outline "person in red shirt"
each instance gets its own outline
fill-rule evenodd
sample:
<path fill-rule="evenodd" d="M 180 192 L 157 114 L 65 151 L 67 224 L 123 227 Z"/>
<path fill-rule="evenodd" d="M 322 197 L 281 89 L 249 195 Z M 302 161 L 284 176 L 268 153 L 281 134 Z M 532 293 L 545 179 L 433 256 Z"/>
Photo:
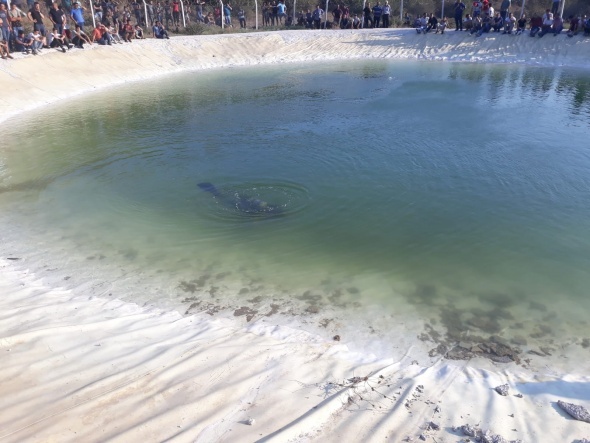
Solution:
<path fill-rule="evenodd" d="M 93 43 L 97 43 L 100 45 L 105 45 L 107 44 L 107 40 L 104 36 L 104 31 L 100 28 L 104 28 L 104 25 L 98 24 L 94 29 L 92 34 L 91 39 Z"/>
<path fill-rule="evenodd" d="M 134 37 L 135 31 L 134 27 L 132 24 L 130 19 L 127 19 L 127 20 L 123 28 L 123 40 L 127 42 L 131 43 L 131 39 Z"/>
<path fill-rule="evenodd" d="M 180 4 L 179 0 L 174 0 L 172 4 L 173 24 L 178 28 L 180 25 Z"/>
<path fill-rule="evenodd" d="M 540 16 L 535 16 L 531 18 L 530 23 L 530 36 L 533 37 L 538 34 L 541 29 L 543 25 L 543 20 Z"/>

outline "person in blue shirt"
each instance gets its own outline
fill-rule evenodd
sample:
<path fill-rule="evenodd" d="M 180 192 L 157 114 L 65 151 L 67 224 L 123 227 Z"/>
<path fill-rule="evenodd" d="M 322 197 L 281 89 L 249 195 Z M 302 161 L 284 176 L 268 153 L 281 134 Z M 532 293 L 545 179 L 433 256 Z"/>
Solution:
<path fill-rule="evenodd" d="M 379 28 L 381 16 L 382 14 L 382 8 L 379 3 L 378 1 L 375 6 L 372 8 L 373 16 L 373 28 Z"/>
<path fill-rule="evenodd" d="M 287 15 L 286 10 L 287 12 L 286 4 L 285 6 L 284 0 L 280 0 L 277 6 L 278 10 L 278 19 L 280 24 L 283 24 L 283 20 L 284 18 L 286 22 Z"/>
<path fill-rule="evenodd" d="M 224 15 L 225 21 L 225 25 L 231 27 L 231 14 L 232 8 L 230 3 L 226 3 L 223 8 Z"/>
<path fill-rule="evenodd" d="M 84 15 L 85 10 L 81 6 L 79 2 L 74 3 L 74 7 L 71 12 L 71 17 L 75 23 L 83 29 L 85 24 Z"/>
<path fill-rule="evenodd" d="M 321 9 L 319 5 L 316 5 L 316 9 L 313 11 L 312 16 L 315 29 L 320 29 L 321 27 L 321 22 L 324 15 L 324 11 Z"/>
<path fill-rule="evenodd" d="M 156 21 L 152 29 L 155 38 L 160 39 L 169 39 L 168 33 L 167 32 L 165 28 L 160 21 Z"/>

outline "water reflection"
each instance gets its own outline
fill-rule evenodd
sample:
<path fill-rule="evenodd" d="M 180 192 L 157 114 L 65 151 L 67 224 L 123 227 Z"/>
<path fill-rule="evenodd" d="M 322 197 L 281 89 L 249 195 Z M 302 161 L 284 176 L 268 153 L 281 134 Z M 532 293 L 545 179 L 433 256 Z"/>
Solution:
<path fill-rule="evenodd" d="M 476 83 L 486 90 L 487 101 L 491 103 L 506 103 L 518 100 L 524 96 L 533 97 L 538 100 L 540 108 L 545 103 L 556 98 L 570 104 L 572 113 L 576 115 L 590 115 L 590 80 L 585 74 L 561 69 L 535 68 L 520 66 L 466 65 L 455 64 L 450 66 L 448 80 L 463 80 Z"/>

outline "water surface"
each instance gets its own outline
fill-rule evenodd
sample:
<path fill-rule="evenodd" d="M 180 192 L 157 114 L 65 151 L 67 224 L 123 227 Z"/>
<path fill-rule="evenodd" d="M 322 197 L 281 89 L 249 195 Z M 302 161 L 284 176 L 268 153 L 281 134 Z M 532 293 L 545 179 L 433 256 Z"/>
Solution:
<path fill-rule="evenodd" d="M 574 342 L 590 335 L 590 326 L 583 322 L 590 310 L 590 155 L 587 144 L 590 121 L 590 82 L 585 72 L 527 67 L 369 61 L 189 73 L 102 92 L 12 121 L 6 127 L 0 162 L 0 222 L 4 254 L 18 258 L 63 286 L 93 285 L 99 294 L 123 296 L 130 300 L 199 310 L 262 302 L 252 295 L 301 301 L 309 314 L 322 316 L 322 309 L 339 305 L 349 310 L 362 305 L 378 305 L 391 312 L 414 310 L 425 319 L 442 317 L 442 324 L 465 321 L 463 332 L 514 336 L 517 328 L 539 340 L 559 335 L 554 328 L 544 334 L 535 329 L 540 322 L 571 323 L 560 336 Z M 244 213 L 234 202 L 251 198 L 281 208 L 280 214 Z M 221 192 L 217 196 L 198 187 L 197 183 L 210 182 Z M 459 314 L 454 321 L 443 318 L 449 305 Z"/>

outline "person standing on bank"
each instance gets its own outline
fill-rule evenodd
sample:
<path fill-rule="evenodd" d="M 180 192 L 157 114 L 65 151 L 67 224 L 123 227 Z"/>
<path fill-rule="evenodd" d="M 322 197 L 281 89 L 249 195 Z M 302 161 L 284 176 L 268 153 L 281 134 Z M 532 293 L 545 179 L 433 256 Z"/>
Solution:
<path fill-rule="evenodd" d="M 390 24 L 390 21 L 391 7 L 388 2 L 389 1 L 386 1 L 382 9 L 382 27 L 385 28 L 389 28 Z"/>
<path fill-rule="evenodd" d="M 82 8 L 80 4 L 81 3 L 78 2 L 74 3 L 74 9 L 72 9 L 71 14 L 70 12 L 71 17 L 76 24 L 83 30 L 84 28 L 85 23 L 84 14 L 85 11 L 83 7 Z"/>
<path fill-rule="evenodd" d="M 454 18 L 456 27 L 455 31 L 463 31 L 463 13 L 466 7 L 466 5 L 460 0 L 456 0 L 454 6 Z"/>
<path fill-rule="evenodd" d="M 372 27 L 373 22 L 372 19 L 372 9 L 370 5 L 371 4 L 367 2 L 365 7 L 363 10 L 363 28 L 367 28 Z"/>
<path fill-rule="evenodd" d="M 57 3 L 53 3 L 49 11 L 49 17 L 54 26 L 57 30 L 58 34 L 63 34 L 64 29 L 64 25 L 66 17 L 64 12 L 59 8 Z"/>
<path fill-rule="evenodd" d="M 509 14 L 509 12 L 511 5 L 511 0 L 503 0 L 500 7 L 500 14 L 502 18 L 503 21 L 505 21 Z"/>
<path fill-rule="evenodd" d="M 315 10 L 313 11 L 312 16 L 315 30 L 316 29 L 320 29 L 321 27 L 321 22 L 322 20 L 324 15 L 324 11 L 321 9 L 319 5 L 317 5 Z"/>
<path fill-rule="evenodd" d="M 27 15 L 30 20 L 34 23 L 33 28 L 34 31 L 40 31 L 41 35 L 45 36 L 46 32 L 45 27 L 43 23 L 44 15 L 40 11 L 40 6 L 39 2 L 34 2 L 33 6 Z"/>
<path fill-rule="evenodd" d="M 373 15 L 373 28 L 379 28 L 381 15 L 382 15 L 382 8 L 379 3 L 378 0 L 376 4 L 372 9 Z"/>

